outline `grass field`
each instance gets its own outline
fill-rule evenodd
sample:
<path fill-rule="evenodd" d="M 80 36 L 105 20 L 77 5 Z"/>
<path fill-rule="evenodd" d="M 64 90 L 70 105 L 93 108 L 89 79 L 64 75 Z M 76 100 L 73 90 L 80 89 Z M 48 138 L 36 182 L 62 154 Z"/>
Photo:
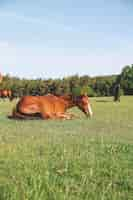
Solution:
<path fill-rule="evenodd" d="M 95 98 L 91 99 L 94 113 L 93 119 L 86 119 L 84 115 L 77 109 L 73 109 L 72 111 L 78 114 L 81 118 L 68 121 L 45 121 L 41 120 L 29 121 L 20 121 L 10 120 L 5 117 L 11 112 L 14 103 L 0 101 L 0 200 L 129 200 L 133 199 L 133 97 L 122 97 L 121 103 L 116 103 L 112 102 L 112 98 Z"/>

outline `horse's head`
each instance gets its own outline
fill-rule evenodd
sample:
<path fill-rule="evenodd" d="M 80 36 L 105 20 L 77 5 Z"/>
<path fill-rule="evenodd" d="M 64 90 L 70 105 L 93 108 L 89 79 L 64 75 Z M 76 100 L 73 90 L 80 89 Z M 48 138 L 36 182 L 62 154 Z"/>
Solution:
<path fill-rule="evenodd" d="M 80 95 L 82 96 L 78 96 L 74 98 L 75 103 L 80 110 L 82 110 L 82 112 L 84 112 L 87 117 L 92 117 L 93 114 L 90 102 L 89 97 L 86 95 Z"/>

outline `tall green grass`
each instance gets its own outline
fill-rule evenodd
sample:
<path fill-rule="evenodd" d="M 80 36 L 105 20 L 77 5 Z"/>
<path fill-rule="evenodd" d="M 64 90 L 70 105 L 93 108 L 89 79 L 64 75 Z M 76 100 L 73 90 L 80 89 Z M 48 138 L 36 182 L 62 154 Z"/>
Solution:
<path fill-rule="evenodd" d="M 122 97 L 121 103 L 116 103 L 112 102 L 112 98 L 95 98 L 91 99 L 94 115 L 92 119 L 86 119 L 84 115 L 77 109 L 70 110 L 78 114 L 80 118 L 68 121 L 62 121 L 58 120 L 54 121 L 45 121 L 41 120 L 29 121 L 21 121 L 9 120 L 6 116 L 10 113 L 14 103 L 0 101 L 0 200 L 85 200 L 129 200 L 133 199 L 133 102 L 133 97 Z"/>

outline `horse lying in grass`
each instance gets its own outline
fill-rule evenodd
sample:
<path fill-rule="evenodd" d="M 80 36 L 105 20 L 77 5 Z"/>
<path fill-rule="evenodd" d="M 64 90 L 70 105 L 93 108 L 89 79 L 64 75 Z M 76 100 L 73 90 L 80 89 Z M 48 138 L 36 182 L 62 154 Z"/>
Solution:
<path fill-rule="evenodd" d="M 77 106 L 87 117 L 89 116 L 91 117 L 93 113 L 92 112 L 92 111 L 89 99 L 87 95 L 85 95 L 74 97 L 70 95 L 58 96 L 54 96 L 56 95 L 48 94 L 50 95 L 40 96 L 25 96 L 20 99 L 12 113 L 12 116 L 9 116 L 9 118 L 20 119 L 28 119 L 41 118 L 45 120 L 48 119 L 71 119 L 75 116 L 73 114 L 67 113 L 66 114 L 67 109 Z"/>

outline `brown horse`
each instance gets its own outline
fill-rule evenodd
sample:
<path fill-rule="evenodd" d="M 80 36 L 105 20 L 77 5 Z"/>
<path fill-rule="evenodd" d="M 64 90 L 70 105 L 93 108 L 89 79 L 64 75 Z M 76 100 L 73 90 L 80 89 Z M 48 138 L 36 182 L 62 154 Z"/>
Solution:
<path fill-rule="evenodd" d="M 0 90 L 0 98 L 6 99 L 4 98 L 9 98 L 10 101 L 14 100 L 13 99 L 13 95 L 11 90 L 7 89 L 4 89 Z"/>
<path fill-rule="evenodd" d="M 15 109 L 13 111 L 12 116 L 9 116 L 9 118 L 29 119 L 32 119 L 38 117 L 44 119 L 71 119 L 75 116 L 72 114 L 66 113 L 67 109 L 76 106 L 85 113 L 86 116 L 92 116 L 92 111 L 90 103 L 88 96 L 84 95 L 76 97 L 72 97 L 71 95 L 60 96 L 50 95 L 51 94 L 44 96 L 25 96 L 21 98 L 17 104 Z"/>

